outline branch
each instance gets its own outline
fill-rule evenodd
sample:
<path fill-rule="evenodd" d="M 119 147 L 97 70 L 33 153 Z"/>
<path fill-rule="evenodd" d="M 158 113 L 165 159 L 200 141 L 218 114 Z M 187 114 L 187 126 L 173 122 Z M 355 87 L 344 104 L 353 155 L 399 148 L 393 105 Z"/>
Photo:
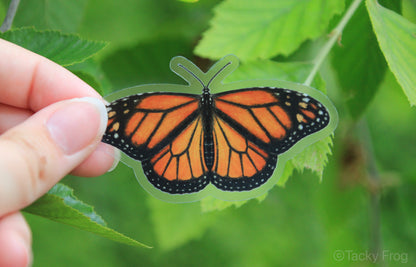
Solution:
<path fill-rule="evenodd" d="M 19 5 L 20 1 L 21 0 L 11 0 L 6 16 L 0 28 L 0 32 L 4 32 L 10 29 Z"/>
<path fill-rule="evenodd" d="M 350 6 L 341 20 L 331 33 L 331 37 L 322 48 L 314 60 L 314 64 L 313 68 L 304 83 L 305 85 L 310 86 L 323 61 L 326 57 L 336 41 L 340 36 L 344 28 L 360 4 L 361 4 L 362 0 L 355 0 Z"/>

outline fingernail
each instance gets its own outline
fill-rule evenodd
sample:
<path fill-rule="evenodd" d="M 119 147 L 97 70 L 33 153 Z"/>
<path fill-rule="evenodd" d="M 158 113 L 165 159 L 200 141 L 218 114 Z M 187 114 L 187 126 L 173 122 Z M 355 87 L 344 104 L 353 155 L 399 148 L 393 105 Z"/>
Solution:
<path fill-rule="evenodd" d="M 33 263 L 33 252 L 30 244 L 28 245 L 29 244 L 25 244 L 27 251 L 28 261 L 26 266 L 31 267 L 32 267 Z"/>
<path fill-rule="evenodd" d="M 107 121 L 107 112 L 104 104 L 97 98 L 86 97 L 71 100 L 53 113 L 51 117 L 47 120 L 46 126 L 52 138 L 55 142 L 63 151 L 67 155 L 73 154 L 92 144 L 94 140 L 101 139 L 106 127 Z"/>
<path fill-rule="evenodd" d="M 117 166 L 120 160 L 120 150 L 108 144 L 101 142 L 97 147 L 95 151 L 112 159 L 113 159 L 113 162 L 111 166 L 108 170 L 107 172 L 110 172 L 114 170 Z"/>
<path fill-rule="evenodd" d="M 15 260 L 19 262 L 17 265 L 22 266 L 28 266 L 28 267 L 32 266 L 33 260 L 33 255 L 31 247 L 27 242 L 22 236 L 21 233 L 14 231 L 10 231 L 8 234 L 9 240 L 8 238 L 9 243 L 7 249 L 9 249 L 11 254 L 15 256 Z"/>
<path fill-rule="evenodd" d="M 114 148 L 114 160 L 112 165 L 108 171 L 106 172 L 110 172 L 114 170 L 117 166 L 120 160 L 121 156 L 120 150 L 116 148 Z"/>

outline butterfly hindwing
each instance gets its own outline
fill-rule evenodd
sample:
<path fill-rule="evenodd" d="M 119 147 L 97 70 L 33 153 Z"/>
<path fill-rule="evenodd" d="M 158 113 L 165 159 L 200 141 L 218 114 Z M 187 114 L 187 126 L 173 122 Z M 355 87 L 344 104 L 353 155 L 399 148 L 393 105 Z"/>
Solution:
<path fill-rule="evenodd" d="M 207 175 L 207 168 L 204 159 L 204 152 L 203 148 L 204 136 L 202 121 L 200 116 L 191 123 L 177 136 L 158 153 L 150 158 L 143 161 L 142 164 L 144 172 L 150 182 L 157 188 L 163 191 L 174 194 L 181 193 L 191 193 L 200 191 L 209 183 L 209 179 Z"/>
<path fill-rule="evenodd" d="M 266 182 L 273 172 L 276 166 L 277 155 L 268 152 L 249 140 L 244 133 L 240 132 L 232 127 L 218 116 L 214 116 L 213 128 L 214 152 L 214 164 L 212 170 L 212 183 L 218 188 L 225 191 L 246 191 L 257 187 Z"/>

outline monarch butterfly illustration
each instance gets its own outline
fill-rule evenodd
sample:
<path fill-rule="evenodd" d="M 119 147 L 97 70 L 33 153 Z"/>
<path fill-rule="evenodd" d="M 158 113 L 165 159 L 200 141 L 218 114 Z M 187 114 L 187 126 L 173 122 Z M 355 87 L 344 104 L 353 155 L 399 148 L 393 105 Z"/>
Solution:
<path fill-rule="evenodd" d="M 143 170 L 149 182 L 157 189 L 170 194 L 187 194 L 199 192 L 210 184 L 222 191 L 249 191 L 259 187 L 267 181 L 275 169 L 279 155 L 288 150 L 300 140 L 326 127 L 330 121 L 330 114 L 325 106 L 319 101 L 305 93 L 287 89 L 271 87 L 259 87 L 241 88 L 236 90 L 211 94 L 210 87 L 215 77 L 232 63 L 228 62 L 205 82 L 182 64 L 177 64 L 189 77 L 193 77 L 202 87 L 202 94 L 196 94 L 169 92 L 148 92 L 131 95 L 115 100 L 107 106 L 109 119 L 103 142 L 113 145 L 135 160 L 141 161 Z"/>

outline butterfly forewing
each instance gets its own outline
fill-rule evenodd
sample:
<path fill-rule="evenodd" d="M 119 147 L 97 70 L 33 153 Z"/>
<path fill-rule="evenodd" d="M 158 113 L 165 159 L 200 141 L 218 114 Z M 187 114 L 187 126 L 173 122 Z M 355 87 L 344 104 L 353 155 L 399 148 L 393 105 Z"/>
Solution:
<path fill-rule="evenodd" d="M 304 137 L 312 133 L 323 129 L 329 122 L 329 116 L 327 111 L 323 105 L 313 98 L 305 94 L 295 91 L 277 88 L 248 88 L 214 95 L 215 103 L 215 110 L 216 114 L 249 140 L 270 153 L 280 154 L 287 150 Z"/>
<path fill-rule="evenodd" d="M 109 104 L 107 107 L 109 117 L 106 131 L 103 138 L 103 142 L 108 143 L 120 149 L 129 156 L 137 160 L 142 160 L 148 158 L 170 142 L 173 138 L 181 133 L 198 115 L 198 109 L 199 101 L 198 96 L 189 94 L 157 93 L 146 93 L 134 95 L 117 100 Z"/>

